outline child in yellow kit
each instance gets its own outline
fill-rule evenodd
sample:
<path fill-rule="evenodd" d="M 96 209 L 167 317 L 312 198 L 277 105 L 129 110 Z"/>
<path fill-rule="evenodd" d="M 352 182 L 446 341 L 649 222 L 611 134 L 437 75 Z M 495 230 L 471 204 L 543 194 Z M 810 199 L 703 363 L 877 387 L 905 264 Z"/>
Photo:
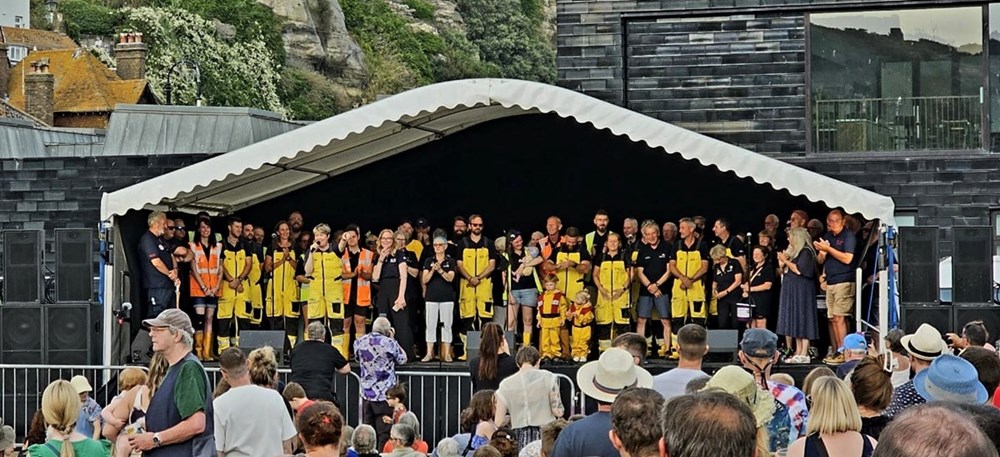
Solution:
<path fill-rule="evenodd" d="M 592 330 L 590 325 L 594 319 L 594 313 L 589 293 L 585 290 L 578 292 L 566 316 L 572 322 L 572 358 L 574 362 L 586 362 L 590 350 L 591 334 Z"/>
<path fill-rule="evenodd" d="M 544 291 L 538 301 L 538 307 L 537 324 L 540 329 L 540 352 L 542 361 L 558 359 L 560 355 L 560 332 L 566 319 L 567 304 L 563 294 L 556 286 L 558 280 L 556 276 L 549 274 L 542 280 Z"/>

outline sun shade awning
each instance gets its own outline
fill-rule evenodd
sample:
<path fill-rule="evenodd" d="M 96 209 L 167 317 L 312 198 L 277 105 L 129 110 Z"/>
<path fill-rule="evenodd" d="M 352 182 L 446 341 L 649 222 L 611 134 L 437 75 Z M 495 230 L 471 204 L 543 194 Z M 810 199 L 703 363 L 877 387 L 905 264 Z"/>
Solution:
<path fill-rule="evenodd" d="M 848 212 L 894 225 L 894 204 L 891 198 L 798 167 L 561 87 L 532 82 L 500 79 L 475 79 L 440 83 L 414 89 L 295 130 L 104 195 L 102 202 L 102 221 L 138 208 L 188 212 L 230 213 L 263 202 L 485 122 L 523 114 L 552 113 L 626 137 L 726 172 L 834 207 L 842 207 Z"/>

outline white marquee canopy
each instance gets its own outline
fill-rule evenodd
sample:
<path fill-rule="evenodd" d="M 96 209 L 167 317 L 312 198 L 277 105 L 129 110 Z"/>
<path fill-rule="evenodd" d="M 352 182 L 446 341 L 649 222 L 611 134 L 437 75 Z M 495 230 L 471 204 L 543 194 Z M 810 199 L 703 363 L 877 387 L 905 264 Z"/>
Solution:
<path fill-rule="evenodd" d="M 103 195 L 101 217 L 105 221 L 133 210 L 150 209 L 190 212 L 228 213 L 263 202 L 485 122 L 525 114 L 550 113 L 614 133 L 699 163 L 738 175 L 808 199 L 894 225 L 893 199 L 795 166 L 557 86 L 517 80 L 475 79 L 446 82 L 414 89 L 131 186 Z"/>

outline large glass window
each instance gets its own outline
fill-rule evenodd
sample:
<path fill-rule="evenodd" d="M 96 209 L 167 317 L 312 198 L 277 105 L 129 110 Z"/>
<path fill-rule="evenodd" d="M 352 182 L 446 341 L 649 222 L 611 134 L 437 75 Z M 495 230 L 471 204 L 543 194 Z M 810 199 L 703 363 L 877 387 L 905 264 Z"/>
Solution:
<path fill-rule="evenodd" d="M 982 149 L 984 68 L 983 45 L 983 11 L 981 7 L 811 14 L 809 18 L 812 150 L 819 152 L 894 151 L 940 149 Z"/>

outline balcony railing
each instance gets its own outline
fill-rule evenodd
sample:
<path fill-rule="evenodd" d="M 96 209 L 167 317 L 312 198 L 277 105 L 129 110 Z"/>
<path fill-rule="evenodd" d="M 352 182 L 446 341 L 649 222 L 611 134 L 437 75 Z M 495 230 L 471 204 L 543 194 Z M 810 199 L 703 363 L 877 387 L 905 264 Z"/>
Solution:
<path fill-rule="evenodd" d="M 945 97 L 924 97 L 864 99 L 814 100 L 813 117 L 814 150 L 818 152 L 857 152 L 915 150 L 978 149 L 982 147 L 982 105 L 978 96 L 949 96 Z"/>

